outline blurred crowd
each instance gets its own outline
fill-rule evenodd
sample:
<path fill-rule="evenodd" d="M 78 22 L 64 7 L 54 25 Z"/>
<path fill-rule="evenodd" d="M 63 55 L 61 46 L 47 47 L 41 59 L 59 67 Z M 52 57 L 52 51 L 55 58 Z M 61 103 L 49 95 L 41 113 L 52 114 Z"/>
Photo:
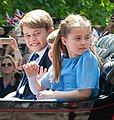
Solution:
<path fill-rule="evenodd" d="M 19 44 L 18 42 L 18 38 L 20 38 L 16 35 L 15 28 L 13 27 L 10 26 L 6 27 L 0 27 L 0 68 L 1 66 L 0 73 L 0 98 L 6 97 L 5 96 L 8 94 L 16 90 L 22 77 L 23 72 L 22 67 L 23 64 L 26 63 L 26 62 L 28 58 L 30 53 L 29 52 L 27 48 L 24 43 Z"/>

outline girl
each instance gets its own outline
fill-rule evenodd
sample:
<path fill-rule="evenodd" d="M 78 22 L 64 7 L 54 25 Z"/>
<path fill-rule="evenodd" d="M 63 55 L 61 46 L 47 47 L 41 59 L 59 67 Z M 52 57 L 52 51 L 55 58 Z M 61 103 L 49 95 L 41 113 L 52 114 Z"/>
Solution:
<path fill-rule="evenodd" d="M 99 63 L 95 55 L 90 51 L 91 43 L 91 23 L 85 18 L 79 15 L 75 15 L 71 14 L 63 20 L 61 22 L 59 28 L 59 32 L 58 32 L 56 40 L 54 41 L 53 50 L 53 64 L 50 68 L 48 72 L 42 77 L 43 76 L 39 76 L 44 73 L 43 68 L 39 68 L 34 62 L 29 63 L 23 66 L 23 67 L 25 71 L 28 76 L 29 84 L 32 92 L 36 95 L 37 99 L 47 99 L 68 100 L 81 100 L 86 99 L 97 96 L 99 88 L 99 78 L 100 74 Z M 46 90 L 49 89 L 51 90 Z"/>

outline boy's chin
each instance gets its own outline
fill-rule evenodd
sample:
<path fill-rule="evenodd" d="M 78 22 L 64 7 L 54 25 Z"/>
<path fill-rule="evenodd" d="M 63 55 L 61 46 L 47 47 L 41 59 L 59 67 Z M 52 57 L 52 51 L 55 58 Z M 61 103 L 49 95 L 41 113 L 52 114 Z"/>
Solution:
<path fill-rule="evenodd" d="M 34 48 L 30 50 L 34 51 L 32 52 L 37 52 L 43 50 L 38 48 Z"/>

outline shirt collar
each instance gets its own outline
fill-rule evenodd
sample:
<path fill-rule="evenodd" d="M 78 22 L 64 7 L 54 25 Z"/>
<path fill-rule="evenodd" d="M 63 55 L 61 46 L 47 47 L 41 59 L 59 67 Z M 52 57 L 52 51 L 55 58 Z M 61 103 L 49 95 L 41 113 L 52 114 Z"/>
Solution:
<path fill-rule="evenodd" d="M 36 58 L 37 63 L 39 63 L 45 52 L 48 47 L 47 45 L 45 48 L 38 52 L 35 52 L 39 55 L 38 60 Z M 32 56 L 34 53 L 33 51 L 30 56 L 31 56 L 30 58 L 29 56 L 28 62 L 30 60 Z"/>
<path fill-rule="evenodd" d="M 46 50 L 48 46 L 45 47 L 45 48 L 38 52 L 35 52 L 41 57 L 42 57 Z"/>

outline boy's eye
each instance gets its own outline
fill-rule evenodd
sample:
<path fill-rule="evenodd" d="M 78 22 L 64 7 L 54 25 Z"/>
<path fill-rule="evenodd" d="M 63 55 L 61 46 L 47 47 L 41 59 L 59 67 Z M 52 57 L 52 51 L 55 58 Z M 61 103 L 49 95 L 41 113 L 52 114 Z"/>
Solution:
<path fill-rule="evenodd" d="M 30 35 L 24 35 L 25 38 L 30 38 Z"/>
<path fill-rule="evenodd" d="M 33 35 L 25 34 L 24 36 L 25 38 L 29 38 L 33 36 L 34 37 L 36 37 L 40 35 L 40 33 L 39 32 L 35 32 Z"/>
<path fill-rule="evenodd" d="M 37 32 L 33 35 L 37 36 L 41 33 Z"/>

